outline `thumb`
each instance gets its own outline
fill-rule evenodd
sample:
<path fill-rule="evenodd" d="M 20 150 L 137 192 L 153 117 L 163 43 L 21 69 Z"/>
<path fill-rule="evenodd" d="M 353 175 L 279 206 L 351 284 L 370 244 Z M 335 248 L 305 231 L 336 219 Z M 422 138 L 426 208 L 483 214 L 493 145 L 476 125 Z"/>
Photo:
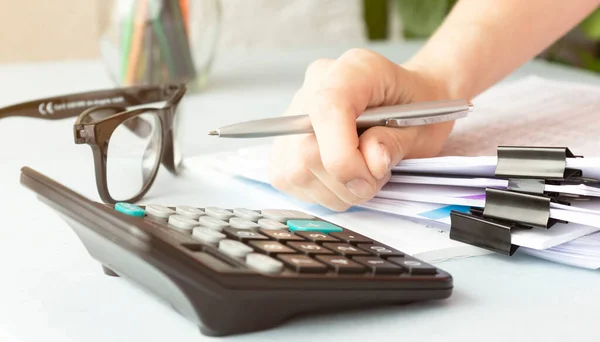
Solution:
<path fill-rule="evenodd" d="M 380 180 L 386 177 L 393 166 L 399 163 L 402 159 L 431 157 L 437 155 L 441 150 L 454 125 L 453 121 L 429 125 L 406 127 L 374 127 L 369 129 L 362 134 L 359 139 L 359 148 L 371 173 L 376 179 Z"/>
<path fill-rule="evenodd" d="M 359 148 L 371 173 L 376 179 L 380 180 L 386 177 L 393 166 L 397 164 L 404 158 L 410 155 L 415 143 L 418 132 L 418 127 L 405 127 L 401 128 L 381 127 L 374 127 L 367 130 L 360 136 L 359 143 Z"/>

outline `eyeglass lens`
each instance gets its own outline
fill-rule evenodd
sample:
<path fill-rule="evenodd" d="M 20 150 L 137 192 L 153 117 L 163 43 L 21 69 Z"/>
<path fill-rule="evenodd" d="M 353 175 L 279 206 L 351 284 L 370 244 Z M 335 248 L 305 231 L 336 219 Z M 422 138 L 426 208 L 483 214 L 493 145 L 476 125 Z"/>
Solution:
<path fill-rule="evenodd" d="M 156 172 L 159 165 L 162 145 L 161 122 L 155 112 L 144 112 L 121 123 L 114 131 L 108 144 L 107 157 L 107 186 L 110 194 L 116 201 L 125 200 L 136 196 L 153 176 Z"/>
<path fill-rule="evenodd" d="M 172 124 L 173 126 L 172 130 L 173 142 L 173 151 L 174 161 L 175 167 L 179 167 L 182 161 L 183 157 L 182 148 L 181 144 L 182 138 L 183 125 L 181 123 L 182 117 L 181 119 L 181 114 L 178 108 L 174 116 Z"/>

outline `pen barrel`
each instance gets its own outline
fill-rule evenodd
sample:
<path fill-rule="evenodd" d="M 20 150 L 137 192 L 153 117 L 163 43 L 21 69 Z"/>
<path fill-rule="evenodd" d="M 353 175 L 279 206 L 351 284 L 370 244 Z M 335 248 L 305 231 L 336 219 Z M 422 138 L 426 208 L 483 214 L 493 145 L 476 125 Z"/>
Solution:
<path fill-rule="evenodd" d="M 472 107 L 471 103 L 465 100 L 447 100 L 439 101 L 416 103 L 370 108 L 363 112 L 356 120 L 356 127 L 359 133 L 373 126 L 384 126 L 397 127 L 423 125 L 453 120 L 466 116 Z M 285 116 L 263 119 L 240 123 L 223 127 L 218 130 L 218 136 L 226 138 L 259 138 L 286 135 L 315 133 L 309 115 L 297 115 L 295 116 Z"/>
<path fill-rule="evenodd" d="M 295 116 L 284 116 L 272 118 L 262 119 L 250 122 L 231 125 L 223 127 L 219 129 L 219 136 L 224 138 L 228 137 L 255 138 L 269 137 L 285 135 L 299 134 L 314 133 L 310 118 L 308 115 L 297 115 Z"/>
<path fill-rule="evenodd" d="M 398 105 L 369 108 L 362 113 L 357 119 L 357 127 L 362 129 L 374 126 L 383 126 L 387 125 L 388 120 L 396 120 L 405 124 L 393 126 L 411 126 L 435 123 L 435 117 L 439 116 L 443 118 L 444 114 L 461 113 L 466 113 L 471 110 L 472 106 L 468 100 L 461 99 L 455 100 L 445 100 L 428 102 L 404 104 Z"/>

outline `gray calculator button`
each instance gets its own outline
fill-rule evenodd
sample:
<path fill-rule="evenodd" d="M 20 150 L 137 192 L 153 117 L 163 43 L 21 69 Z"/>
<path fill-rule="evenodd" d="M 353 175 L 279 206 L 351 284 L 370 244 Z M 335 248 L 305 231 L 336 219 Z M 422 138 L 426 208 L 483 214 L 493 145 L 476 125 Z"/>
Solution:
<path fill-rule="evenodd" d="M 283 263 L 268 256 L 263 254 L 257 253 L 251 253 L 246 256 L 246 264 L 251 267 L 261 272 L 268 273 L 276 273 L 280 272 L 283 268 Z"/>
<path fill-rule="evenodd" d="M 199 222 L 191 218 L 179 215 L 171 215 L 168 220 L 168 223 L 174 228 L 186 231 L 191 232 L 194 227 L 199 226 Z"/>
<path fill-rule="evenodd" d="M 221 230 L 227 227 L 229 227 L 229 223 L 220 219 L 210 216 L 201 216 L 198 220 L 199 224 L 206 227 L 217 230 Z"/>
<path fill-rule="evenodd" d="M 258 224 L 261 228 L 269 230 L 276 230 L 287 229 L 288 227 L 284 224 L 278 221 L 277 221 L 270 219 L 260 219 L 259 221 L 258 219 Z"/>
<path fill-rule="evenodd" d="M 167 218 L 170 216 L 175 214 L 175 211 L 165 206 L 151 204 L 146 206 L 145 210 L 148 215 L 161 218 Z"/>
<path fill-rule="evenodd" d="M 233 240 L 228 239 L 224 239 L 219 242 L 219 250 L 228 255 L 234 257 L 238 258 L 242 258 L 253 251 L 253 249 L 241 242 Z"/>
<path fill-rule="evenodd" d="M 204 211 L 198 208 L 193 207 L 189 206 L 180 206 L 176 207 L 176 213 L 180 215 L 188 217 L 196 220 L 201 216 L 205 215 Z"/>
<path fill-rule="evenodd" d="M 192 237 L 206 243 L 211 244 L 216 244 L 221 240 L 226 238 L 226 235 L 216 230 L 210 228 L 202 227 L 195 227 L 192 232 Z"/>
<path fill-rule="evenodd" d="M 300 219 L 314 219 L 315 217 L 311 215 L 295 210 L 281 209 L 266 209 L 262 211 L 262 215 L 266 218 L 270 219 L 284 223 L 289 220 Z"/>
<path fill-rule="evenodd" d="M 256 223 L 255 222 L 244 219 L 237 217 L 232 217 L 229 221 L 229 223 L 232 228 L 241 229 L 258 229 L 260 226 Z"/>
<path fill-rule="evenodd" d="M 262 215 L 255 211 L 250 209 L 242 208 L 235 208 L 233 211 L 234 215 L 241 218 L 256 222 L 258 220 L 262 217 Z"/>
<path fill-rule="evenodd" d="M 206 215 L 217 218 L 223 220 L 229 220 L 235 214 L 229 210 L 224 209 L 216 207 L 206 207 L 205 210 Z"/>

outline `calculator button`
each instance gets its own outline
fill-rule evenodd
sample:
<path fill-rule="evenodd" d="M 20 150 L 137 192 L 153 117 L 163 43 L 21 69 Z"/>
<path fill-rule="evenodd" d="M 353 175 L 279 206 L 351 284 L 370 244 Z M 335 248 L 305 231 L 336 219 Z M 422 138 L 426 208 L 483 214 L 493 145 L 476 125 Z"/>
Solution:
<path fill-rule="evenodd" d="M 363 243 L 372 243 L 372 240 L 362 235 L 361 235 L 349 230 L 344 230 L 340 232 L 334 232 L 330 233 L 330 235 L 344 242 L 352 244 Z"/>
<path fill-rule="evenodd" d="M 209 228 L 197 226 L 192 231 L 192 237 L 202 242 L 209 244 L 216 244 L 220 241 L 226 238 L 226 235 L 216 230 Z"/>
<path fill-rule="evenodd" d="M 375 274 L 398 274 L 402 273 L 402 268 L 386 260 L 377 257 L 371 256 L 365 257 L 359 256 L 352 259 L 357 262 L 366 266 L 369 270 Z"/>
<path fill-rule="evenodd" d="M 338 242 L 340 241 L 326 234 L 318 232 L 297 231 L 295 234 L 304 238 L 310 241 L 318 243 L 319 242 Z"/>
<path fill-rule="evenodd" d="M 228 255 L 234 257 L 238 258 L 242 258 L 253 251 L 253 249 L 241 242 L 233 240 L 228 239 L 224 239 L 219 242 L 219 250 Z"/>
<path fill-rule="evenodd" d="M 294 254 L 282 254 L 277 256 L 277 258 L 284 262 L 287 266 L 291 268 L 297 272 L 304 273 L 326 273 L 328 269 L 326 265 L 309 257 L 304 255 Z"/>
<path fill-rule="evenodd" d="M 189 232 L 191 232 L 194 227 L 199 226 L 199 222 L 191 218 L 179 215 L 171 215 L 168 220 L 168 224 L 177 229 Z"/>
<path fill-rule="evenodd" d="M 368 253 L 358 248 L 358 247 L 343 243 L 324 243 L 323 246 L 332 250 L 339 254 L 346 256 L 369 255 Z"/>
<path fill-rule="evenodd" d="M 232 239 L 241 241 L 256 240 L 268 240 L 268 237 L 264 236 L 260 234 L 255 231 L 244 229 L 239 229 L 228 227 L 224 229 L 224 233 L 228 235 Z"/>
<path fill-rule="evenodd" d="M 283 267 L 283 263 L 280 261 L 272 258 L 266 255 L 258 253 L 251 253 L 246 256 L 246 264 L 260 272 L 269 273 L 278 273 L 282 271 Z"/>
<path fill-rule="evenodd" d="M 235 215 L 232 212 L 228 210 L 216 207 L 206 207 L 205 210 L 206 215 L 217 218 L 223 220 L 228 220 Z"/>
<path fill-rule="evenodd" d="M 300 220 L 304 219 L 308 220 L 316 218 L 311 215 L 295 210 L 279 209 L 266 209 L 261 211 L 263 217 L 284 223 L 285 223 L 289 220 L 299 219 Z"/>
<path fill-rule="evenodd" d="M 205 212 L 201 209 L 189 206 L 177 206 L 176 209 L 176 213 L 179 215 L 191 218 L 196 220 L 201 216 L 205 215 Z"/>
<path fill-rule="evenodd" d="M 283 253 L 297 253 L 296 251 L 278 242 L 274 241 L 251 241 L 247 244 L 259 251 L 268 255 L 273 255 Z"/>
<path fill-rule="evenodd" d="M 288 242 L 287 245 L 297 250 L 302 253 L 309 255 L 322 254 L 335 254 L 330 250 L 314 243 L 310 242 Z"/>
<path fill-rule="evenodd" d="M 437 269 L 432 266 L 411 258 L 404 257 L 393 257 L 387 259 L 392 262 L 401 266 L 405 270 L 409 273 L 414 274 L 437 274 Z"/>
<path fill-rule="evenodd" d="M 120 202 L 115 204 L 114 209 L 119 212 L 132 216 L 137 217 L 144 217 L 145 213 L 144 209 L 136 205 L 128 203 L 122 202 Z"/>
<path fill-rule="evenodd" d="M 258 229 L 260 226 L 256 223 L 252 221 L 244 219 L 237 217 L 232 217 L 229 221 L 230 226 L 237 229 L 249 229 L 247 230 L 254 229 Z"/>
<path fill-rule="evenodd" d="M 332 255 L 318 255 L 314 257 L 320 261 L 324 263 L 334 270 L 338 273 L 363 273 L 366 269 L 363 265 L 341 256 Z"/>
<path fill-rule="evenodd" d="M 262 218 L 264 219 L 259 219 L 257 223 L 260 227 L 264 229 L 275 230 L 288 229 L 288 227 L 284 224 L 278 221 L 270 219 L 268 219 Z"/>
<path fill-rule="evenodd" d="M 160 205 L 156 205 L 150 204 L 152 205 L 147 205 L 145 209 L 146 210 L 146 214 L 156 217 L 165 219 L 169 217 L 170 216 L 175 214 L 175 211 L 165 206 Z"/>
<path fill-rule="evenodd" d="M 279 230 L 259 229 L 260 233 L 278 241 L 282 242 L 291 241 L 303 241 L 305 240 L 301 237 L 296 235 L 286 230 Z"/>
<path fill-rule="evenodd" d="M 198 221 L 200 225 L 210 228 L 215 229 L 220 231 L 221 230 L 227 227 L 229 227 L 229 223 L 220 219 L 210 216 L 201 216 Z"/>
<path fill-rule="evenodd" d="M 390 247 L 375 243 L 376 244 L 360 244 L 356 247 L 358 247 L 363 250 L 370 252 L 372 254 L 382 257 L 387 257 L 398 256 L 400 257 L 404 256 L 404 253 Z"/>
<path fill-rule="evenodd" d="M 237 217 L 248 220 L 257 222 L 256 221 L 258 220 L 263 216 L 254 210 L 242 208 L 236 208 L 233 210 L 233 214 Z"/>
<path fill-rule="evenodd" d="M 341 232 L 342 228 L 332 224 L 324 221 L 308 220 L 290 220 L 286 222 L 288 226 L 291 231 L 306 231 L 327 233 L 334 232 Z"/>

